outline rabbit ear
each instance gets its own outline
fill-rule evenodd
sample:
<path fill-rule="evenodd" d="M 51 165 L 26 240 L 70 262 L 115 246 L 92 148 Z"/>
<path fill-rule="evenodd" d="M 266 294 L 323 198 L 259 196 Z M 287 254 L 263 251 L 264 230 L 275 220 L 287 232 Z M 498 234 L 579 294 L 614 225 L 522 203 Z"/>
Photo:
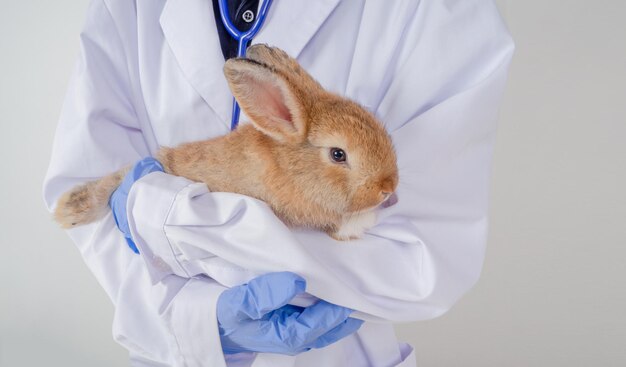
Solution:
<path fill-rule="evenodd" d="M 229 59 L 224 66 L 224 71 L 232 92 L 243 111 L 250 117 L 254 126 L 267 135 L 277 140 L 287 142 L 300 142 L 306 134 L 306 126 L 303 116 L 303 108 L 296 97 L 296 89 L 285 77 L 269 66 L 250 59 Z"/>

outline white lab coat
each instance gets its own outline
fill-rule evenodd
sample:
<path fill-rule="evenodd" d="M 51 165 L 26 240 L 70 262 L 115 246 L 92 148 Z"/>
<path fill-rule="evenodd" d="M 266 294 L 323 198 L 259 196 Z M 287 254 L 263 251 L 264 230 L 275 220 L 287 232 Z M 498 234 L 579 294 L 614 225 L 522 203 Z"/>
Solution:
<path fill-rule="evenodd" d="M 354 99 L 375 113 L 385 124 L 397 148 L 400 179 L 397 204 L 381 211 L 378 224 L 360 240 L 340 243 L 319 232 L 287 229 L 263 202 L 237 194 L 209 192 L 204 185 L 162 173 L 152 173 L 135 183 L 129 197 L 129 222 L 141 256 L 128 249 L 110 214 L 100 221 L 68 231 L 89 267 L 115 305 L 114 338 L 130 351 L 133 366 L 328 366 L 415 366 L 415 353 L 410 346 L 397 342 L 391 323 L 429 319 L 445 313 L 478 279 L 483 261 L 487 229 L 487 193 L 497 111 L 514 45 L 491 0 L 410 0 L 404 1 L 274 0 L 265 24 L 253 42 L 279 46 L 293 56 L 326 88 Z M 172 146 L 228 133 L 232 98 L 222 72 L 223 62 L 210 0 L 94 0 L 81 36 L 81 52 L 62 112 L 43 194 L 50 210 L 60 195 L 75 185 L 102 176 L 156 152 L 159 146 Z M 368 320 L 358 332 L 329 347 L 293 357 L 269 354 L 222 356 L 215 315 L 215 304 L 220 291 L 265 272 L 293 271 L 307 278 L 309 298 L 297 300 L 302 305 L 316 297 L 357 310 L 356 317 Z"/>

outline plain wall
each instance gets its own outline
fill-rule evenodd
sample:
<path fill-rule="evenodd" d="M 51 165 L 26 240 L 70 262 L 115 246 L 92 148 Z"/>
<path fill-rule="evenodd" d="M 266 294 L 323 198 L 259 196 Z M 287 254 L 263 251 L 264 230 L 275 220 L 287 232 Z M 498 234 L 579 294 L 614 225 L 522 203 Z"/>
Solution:
<path fill-rule="evenodd" d="M 435 320 L 397 326 L 400 336 L 416 347 L 420 366 L 626 366 L 626 65 L 626 2 L 618 0 L 584 1 L 580 0 L 502 1 L 498 3 L 518 45 L 501 113 L 492 183 L 491 228 L 487 256 L 481 282 L 448 313 Z M 63 97 L 78 49 L 78 38 L 88 1 L 0 0 L 0 118 L 2 143 L 0 147 L 0 247 L 0 366 L 128 366 L 127 353 L 111 339 L 112 307 L 67 235 L 53 224 L 41 199 L 41 186 Z"/>

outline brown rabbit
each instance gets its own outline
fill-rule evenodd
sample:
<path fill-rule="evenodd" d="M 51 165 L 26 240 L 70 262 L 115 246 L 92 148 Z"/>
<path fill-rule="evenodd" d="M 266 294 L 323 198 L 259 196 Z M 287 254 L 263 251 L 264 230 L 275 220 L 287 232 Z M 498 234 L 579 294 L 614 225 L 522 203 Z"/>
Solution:
<path fill-rule="evenodd" d="M 224 72 L 233 94 L 251 122 L 222 137 L 184 144 L 174 148 L 161 147 L 156 157 L 164 166 L 165 172 L 207 184 L 210 190 L 239 193 L 265 201 L 287 225 L 317 228 L 340 240 L 356 238 L 375 223 L 374 209 L 395 191 L 398 181 L 396 158 L 391 139 L 381 124 L 368 112 L 356 103 L 326 91 L 293 59 L 280 49 L 255 44 L 248 49 L 247 58 L 230 59 L 225 63 Z M 101 179 L 78 186 L 61 197 L 55 211 L 55 220 L 66 228 L 94 221 L 106 213 L 109 197 L 119 184 L 129 168 L 127 167 Z"/>

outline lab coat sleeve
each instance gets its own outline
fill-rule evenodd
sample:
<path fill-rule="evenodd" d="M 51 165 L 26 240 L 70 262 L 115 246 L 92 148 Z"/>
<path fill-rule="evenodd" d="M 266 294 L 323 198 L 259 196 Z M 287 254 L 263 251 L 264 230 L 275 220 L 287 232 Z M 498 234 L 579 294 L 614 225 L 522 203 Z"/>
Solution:
<path fill-rule="evenodd" d="M 163 174 L 152 174 L 137 182 L 129 196 L 131 230 L 141 251 L 145 253 L 155 281 L 172 272 L 185 278 L 205 274 L 227 286 L 243 282 L 256 274 L 274 271 L 292 271 L 306 277 L 310 295 L 357 310 L 356 316 L 369 320 L 410 321 L 434 318 L 448 310 L 478 280 L 483 262 L 487 232 L 488 186 L 497 112 L 513 49 L 513 43 L 491 1 L 457 1 L 464 14 L 456 14 L 454 7 L 445 10 L 450 16 L 433 17 L 439 24 L 420 30 L 426 20 L 419 18 L 409 25 L 390 70 L 392 76 L 377 111 L 391 133 L 397 151 L 400 174 L 397 204 L 381 211 L 378 224 L 359 241 L 337 242 L 320 232 L 287 229 L 263 202 L 233 193 L 212 193 L 202 184 L 178 180 Z M 169 188 L 172 205 L 155 207 L 152 199 L 164 186 Z M 434 1 L 428 4 L 447 5 Z M 168 266 L 159 268 L 161 261 Z"/>
<path fill-rule="evenodd" d="M 184 278 L 172 275 L 153 283 L 143 260 L 129 249 L 110 212 L 99 221 L 72 229 L 68 231 L 89 268 L 115 305 L 113 333 L 116 340 L 128 349 L 133 359 L 156 365 L 179 366 L 226 366 L 222 353 L 215 314 L 216 301 L 223 287 L 207 277 Z M 56 134 L 50 163 L 43 189 L 47 207 L 52 211 L 61 194 L 78 184 L 101 177 L 149 154 L 134 108 L 136 98 L 130 85 L 125 55 L 113 21 L 104 3 L 98 0 L 90 6 L 85 27 L 80 38 L 80 53 L 64 104 Z"/>

